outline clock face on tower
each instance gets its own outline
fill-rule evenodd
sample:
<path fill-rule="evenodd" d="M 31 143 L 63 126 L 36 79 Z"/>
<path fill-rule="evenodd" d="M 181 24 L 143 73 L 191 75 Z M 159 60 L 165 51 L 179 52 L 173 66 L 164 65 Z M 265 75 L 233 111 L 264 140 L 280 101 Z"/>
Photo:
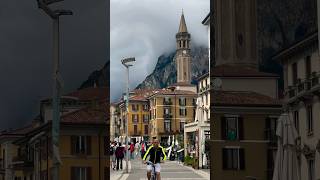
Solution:
<path fill-rule="evenodd" d="M 183 50 L 183 54 L 186 54 L 186 50 Z"/>

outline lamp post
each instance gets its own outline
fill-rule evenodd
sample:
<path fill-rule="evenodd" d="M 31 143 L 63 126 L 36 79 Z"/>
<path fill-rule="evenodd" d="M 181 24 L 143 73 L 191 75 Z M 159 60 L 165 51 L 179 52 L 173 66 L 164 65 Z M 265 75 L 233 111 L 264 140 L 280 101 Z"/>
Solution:
<path fill-rule="evenodd" d="M 61 163 L 59 151 L 60 121 L 60 90 L 62 86 L 62 82 L 60 77 L 59 66 L 59 59 L 60 55 L 59 46 L 59 17 L 63 15 L 73 15 L 72 11 L 59 9 L 57 10 L 52 10 L 48 5 L 59 2 L 64 0 L 37 0 L 38 7 L 44 11 L 53 21 L 53 91 L 52 106 L 53 110 L 52 125 L 52 139 L 53 161 L 53 165 L 52 176 L 53 174 L 52 180 L 59 180 L 59 167 Z"/>
<path fill-rule="evenodd" d="M 129 155 L 128 140 L 129 137 L 128 132 L 129 114 L 129 67 L 134 65 L 130 64 L 131 63 L 135 61 L 135 58 L 126 58 L 121 60 L 122 64 L 126 67 L 126 72 L 127 76 L 126 87 L 126 119 L 127 121 L 125 129 L 126 127 L 126 138 L 125 142 L 126 146 L 126 173 L 130 172 L 128 170 Z"/>

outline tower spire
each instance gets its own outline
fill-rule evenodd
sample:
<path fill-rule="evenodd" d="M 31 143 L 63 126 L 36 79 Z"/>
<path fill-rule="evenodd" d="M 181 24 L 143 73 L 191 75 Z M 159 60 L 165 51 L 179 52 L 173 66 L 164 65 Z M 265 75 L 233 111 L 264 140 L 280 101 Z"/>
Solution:
<path fill-rule="evenodd" d="M 185 21 L 183 9 L 182 8 L 182 13 L 180 21 L 179 32 L 179 33 L 184 32 L 188 32 L 187 29 L 186 22 Z"/>

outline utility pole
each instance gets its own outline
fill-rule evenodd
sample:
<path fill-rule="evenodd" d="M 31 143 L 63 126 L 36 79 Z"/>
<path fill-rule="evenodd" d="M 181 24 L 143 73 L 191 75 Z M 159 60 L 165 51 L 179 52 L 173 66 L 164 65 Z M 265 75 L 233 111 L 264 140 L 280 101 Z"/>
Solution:
<path fill-rule="evenodd" d="M 126 82 L 126 122 L 127 120 L 126 127 L 126 141 L 125 139 L 126 147 L 126 173 L 129 173 L 128 166 L 129 160 L 129 156 L 128 139 L 129 137 L 128 132 L 129 114 L 129 67 L 134 65 L 128 63 L 136 61 L 135 60 L 135 58 L 126 58 L 121 60 L 122 64 L 126 67 L 126 73 L 127 77 Z"/>
<path fill-rule="evenodd" d="M 62 82 L 59 70 L 60 49 L 59 44 L 59 17 L 62 15 L 72 15 L 72 12 L 68 10 L 54 10 L 50 9 L 48 5 L 59 2 L 64 0 L 37 0 L 38 6 L 41 9 L 53 20 L 53 89 L 52 106 L 53 110 L 52 125 L 52 147 L 53 153 L 52 162 L 53 166 L 52 173 L 53 177 L 51 178 L 54 180 L 59 180 L 59 168 L 61 163 L 59 146 L 60 126 L 60 91 L 62 86 Z"/>

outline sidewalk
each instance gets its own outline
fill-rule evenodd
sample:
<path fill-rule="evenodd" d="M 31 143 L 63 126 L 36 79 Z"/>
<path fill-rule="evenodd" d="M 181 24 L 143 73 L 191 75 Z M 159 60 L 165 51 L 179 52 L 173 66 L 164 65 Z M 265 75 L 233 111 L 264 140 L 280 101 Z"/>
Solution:
<path fill-rule="evenodd" d="M 209 180 L 210 178 L 210 169 L 195 169 L 190 166 L 187 166 L 181 163 L 176 162 L 177 164 L 186 168 L 194 172 L 200 176 L 204 178 Z"/>
<path fill-rule="evenodd" d="M 124 178 L 125 176 L 126 178 L 126 172 L 125 174 L 126 168 L 126 162 L 124 159 L 123 164 L 123 168 L 122 170 L 118 169 L 120 170 L 113 170 L 110 166 L 110 180 L 120 180 Z M 131 163 L 129 160 L 129 166 L 128 168 L 130 174 L 131 171 Z"/>

